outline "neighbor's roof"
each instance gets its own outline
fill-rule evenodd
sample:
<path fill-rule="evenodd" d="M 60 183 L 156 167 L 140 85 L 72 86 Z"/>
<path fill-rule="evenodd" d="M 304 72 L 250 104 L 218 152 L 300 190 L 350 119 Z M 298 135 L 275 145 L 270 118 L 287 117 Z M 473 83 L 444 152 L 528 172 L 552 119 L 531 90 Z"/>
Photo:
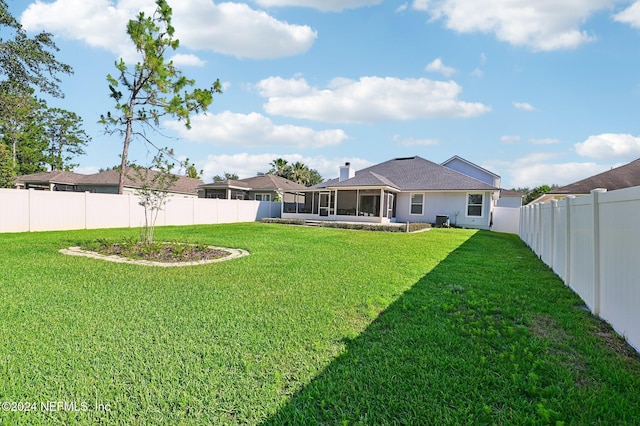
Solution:
<path fill-rule="evenodd" d="M 523 194 L 517 191 L 513 190 L 503 189 L 501 187 L 500 192 L 500 196 L 503 197 L 518 197 L 522 198 L 523 196 Z"/>
<path fill-rule="evenodd" d="M 402 158 L 396 158 L 364 169 L 356 172 L 353 178 L 341 181 L 334 179 L 312 188 L 335 188 L 373 186 L 376 187 L 385 186 L 404 191 L 448 191 L 479 190 L 492 191 L 498 188 L 456 171 L 417 156 Z"/>
<path fill-rule="evenodd" d="M 79 179 L 85 176 L 84 175 L 66 171 L 52 171 L 48 172 L 45 172 L 23 175 L 16 178 L 16 183 L 47 183 L 45 184 L 56 183 L 73 185 Z"/>
<path fill-rule="evenodd" d="M 58 183 L 72 185 L 103 186 L 117 186 L 119 183 L 119 171 L 111 170 L 88 175 L 80 174 L 70 172 L 58 171 L 39 173 L 20 176 L 15 180 L 19 183 Z M 189 194 L 195 194 L 198 186 L 202 184 L 202 180 L 177 175 L 178 179 L 170 189 L 171 192 Z M 136 177 L 137 176 L 132 168 L 128 168 L 125 177 L 124 186 L 131 188 L 140 188 L 141 184 Z M 149 169 L 149 180 L 158 172 Z"/>
<path fill-rule="evenodd" d="M 273 191 L 284 190 L 297 190 L 308 189 L 305 186 L 279 176 L 265 174 L 267 175 L 263 175 L 237 180 L 228 180 L 200 185 L 200 188 L 236 188 L 248 190 L 269 190 Z"/>
<path fill-rule="evenodd" d="M 116 170 L 110 170 L 90 175 L 86 175 L 76 184 L 104 186 L 109 186 L 118 185 L 119 181 L 120 172 Z M 177 179 L 170 189 L 171 192 L 190 194 L 195 194 L 198 186 L 202 184 L 202 180 L 184 176 L 176 175 Z M 124 186 L 132 188 L 140 188 L 142 185 L 138 176 L 133 168 L 127 168 L 125 173 Z M 159 172 L 152 170 L 148 170 L 148 179 L 153 179 Z M 145 178 L 144 171 L 145 169 L 142 169 L 142 178 Z"/>
<path fill-rule="evenodd" d="M 561 195 L 578 194 L 589 194 L 591 190 L 598 188 L 605 188 L 609 191 L 631 187 L 640 186 L 640 158 L 627 164 L 559 188 L 550 191 L 546 194 L 557 194 Z"/>

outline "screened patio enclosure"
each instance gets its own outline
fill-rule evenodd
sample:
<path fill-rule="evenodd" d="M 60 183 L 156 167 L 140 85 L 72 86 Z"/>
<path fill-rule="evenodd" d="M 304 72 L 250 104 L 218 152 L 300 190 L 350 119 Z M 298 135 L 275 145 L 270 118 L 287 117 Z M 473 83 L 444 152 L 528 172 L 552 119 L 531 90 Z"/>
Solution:
<path fill-rule="evenodd" d="M 349 221 L 384 223 L 395 221 L 396 193 L 383 188 L 363 188 L 361 189 L 337 190 L 322 189 L 307 191 L 285 192 L 283 198 L 283 205 L 282 218 L 295 218 L 311 220 L 316 219 L 325 219 Z"/>

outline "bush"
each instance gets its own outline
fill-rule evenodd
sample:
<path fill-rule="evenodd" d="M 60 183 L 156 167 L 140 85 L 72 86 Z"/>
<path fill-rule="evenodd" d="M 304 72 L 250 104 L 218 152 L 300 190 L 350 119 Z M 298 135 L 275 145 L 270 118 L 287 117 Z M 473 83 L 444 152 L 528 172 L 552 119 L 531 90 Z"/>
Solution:
<path fill-rule="evenodd" d="M 374 231 L 385 232 L 414 232 L 431 228 L 431 224 L 427 223 L 415 223 L 392 225 L 378 225 L 367 223 L 344 222 L 322 221 L 314 222 L 317 226 L 331 228 Z M 290 219 L 266 218 L 261 220 L 262 223 L 274 223 L 294 225 L 308 225 L 307 221 L 300 219 Z"/>

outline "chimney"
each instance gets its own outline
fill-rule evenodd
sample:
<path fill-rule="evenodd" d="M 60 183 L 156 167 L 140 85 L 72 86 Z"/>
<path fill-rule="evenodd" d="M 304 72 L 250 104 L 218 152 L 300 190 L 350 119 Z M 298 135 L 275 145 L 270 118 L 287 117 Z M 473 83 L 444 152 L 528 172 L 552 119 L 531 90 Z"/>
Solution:
<path fill-rule="evenodd" d="M 345 162 L 345 166 L 340 166 L 340 170 L 339 181 L 343 181 L 354 177 L 355 175 L 355 171 L 351 166 L 350 162 Z"/>

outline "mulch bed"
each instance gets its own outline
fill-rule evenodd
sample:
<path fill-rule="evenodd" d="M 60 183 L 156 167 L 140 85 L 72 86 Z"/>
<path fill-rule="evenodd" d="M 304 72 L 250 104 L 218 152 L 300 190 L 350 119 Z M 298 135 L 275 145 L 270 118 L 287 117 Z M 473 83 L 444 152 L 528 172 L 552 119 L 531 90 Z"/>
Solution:
<path fill-rule="evenodd" d="M 223 258 L 230 255 L 230 252 L 217 248 L 194 245 L 162 243 L 145 244 L 141 243 L 123 245 L 115 243 L 109 246 L 102 247 L 98 250 L 94 249 L 97 253 L 108 256 L 115 255 L 128 258 L 145 260 L 159 262 L 189 262 L 209 260 Z"/>

